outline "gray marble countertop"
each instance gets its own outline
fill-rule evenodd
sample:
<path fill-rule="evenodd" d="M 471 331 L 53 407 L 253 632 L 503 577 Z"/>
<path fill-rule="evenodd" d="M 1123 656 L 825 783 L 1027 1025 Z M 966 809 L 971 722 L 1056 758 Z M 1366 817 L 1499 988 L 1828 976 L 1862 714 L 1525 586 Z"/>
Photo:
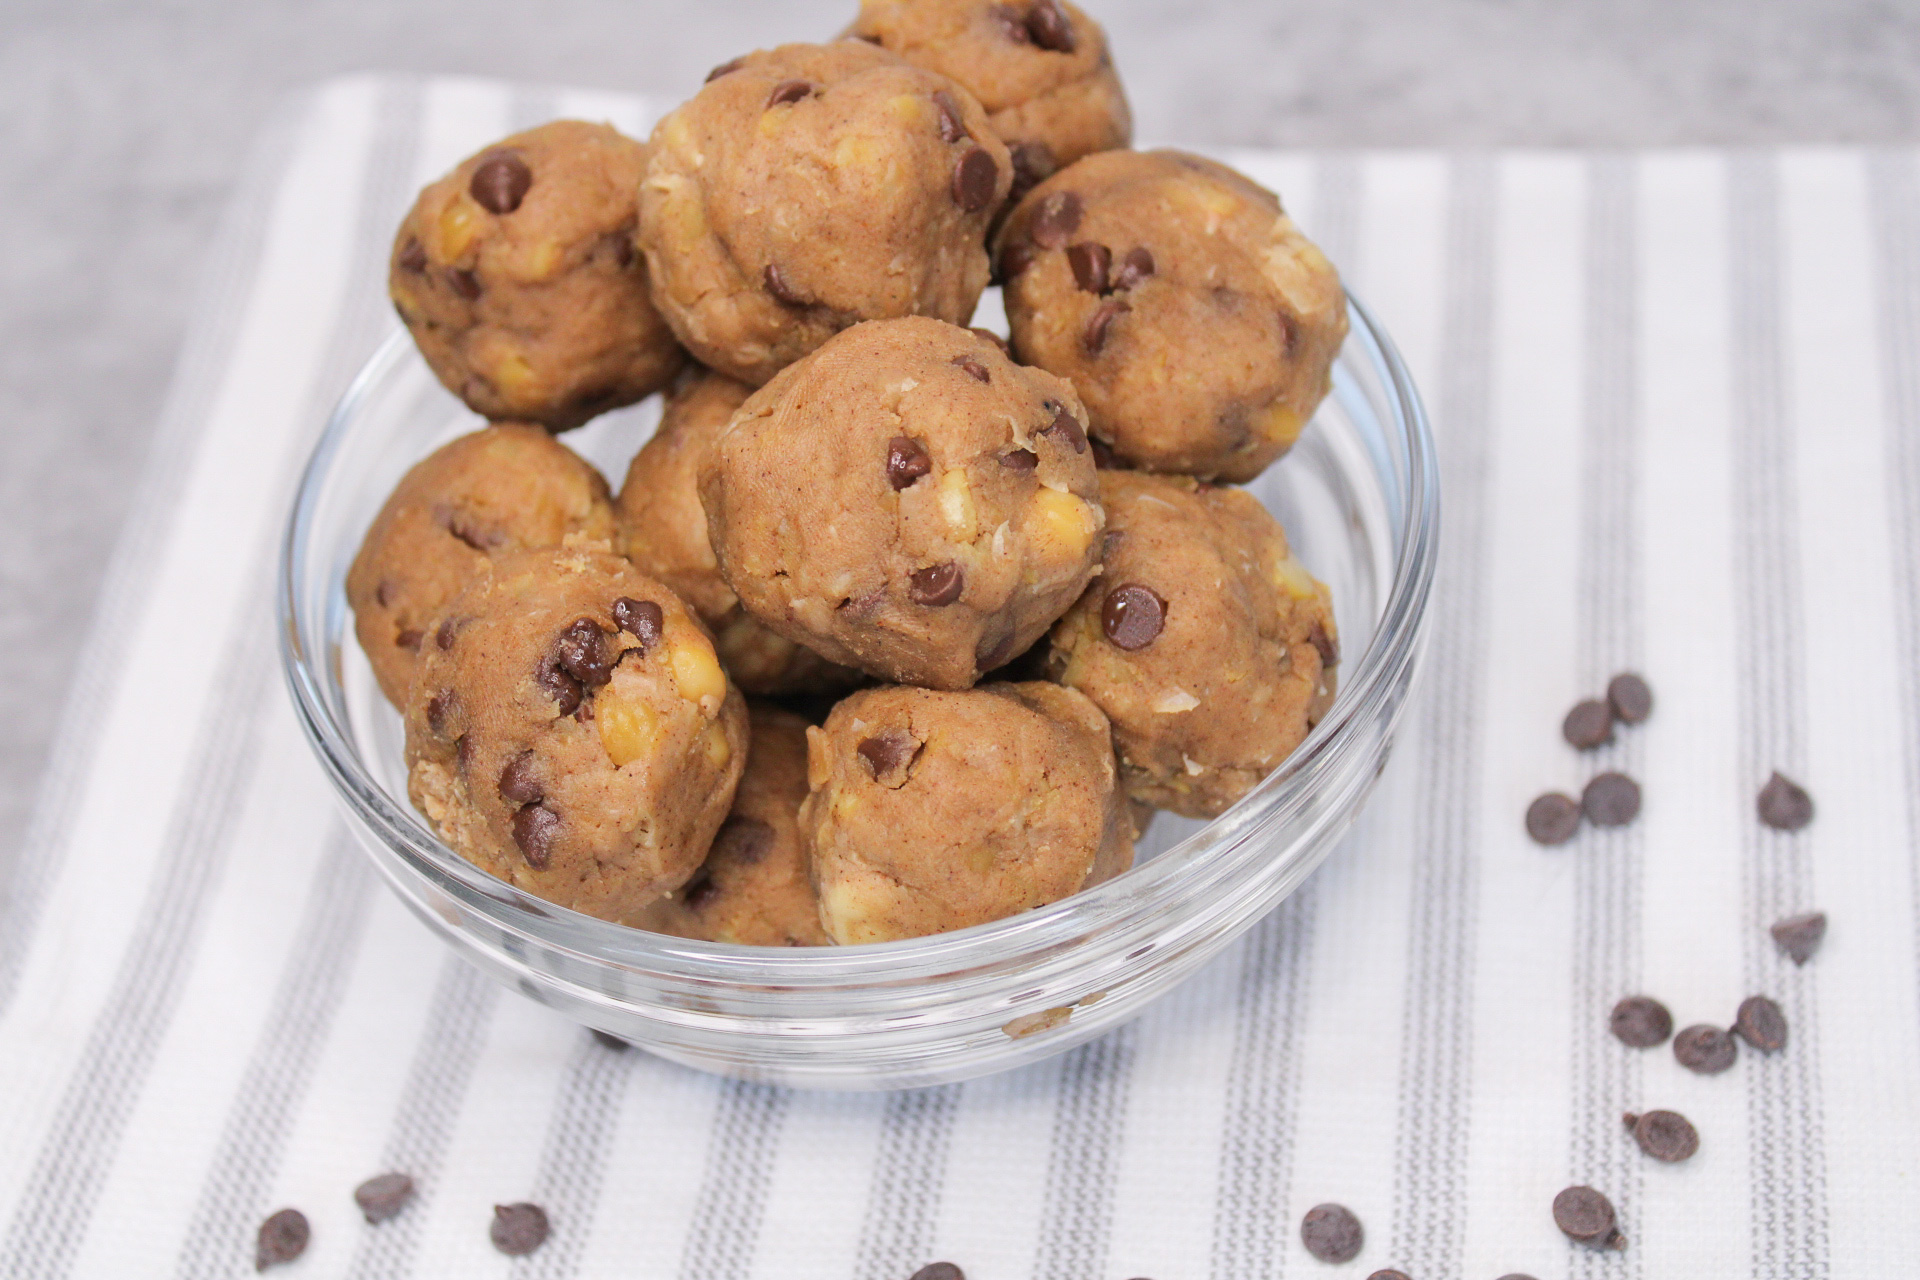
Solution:
<path fill-rule="evenodd" d="M 74 666 L 98 590 L 186 326 L 194 282 L 253 128 L 285 93 L 337 73 L 360 70 L 458 72 L 684 96 L 704 69 L 746 48 L 823 36 L 850 17 L 852 2 L 553 0 L 537 5 L 494 0 L 6 0 L 0 44 L 0 150 L 7 167 L 0 253 L 0 376 L 10 418 L 0 433 L 0 893 L 71 683 L 98 678 Z M 1690 143 L 1913 142 L 1920 138 L 1920 4 L 1882 0 L 1381 0 L 1368 4 L 1194 0 L 1082 0 L 1107 27 L 1144 137 L 1203 145 L 1620 146 Z"/>

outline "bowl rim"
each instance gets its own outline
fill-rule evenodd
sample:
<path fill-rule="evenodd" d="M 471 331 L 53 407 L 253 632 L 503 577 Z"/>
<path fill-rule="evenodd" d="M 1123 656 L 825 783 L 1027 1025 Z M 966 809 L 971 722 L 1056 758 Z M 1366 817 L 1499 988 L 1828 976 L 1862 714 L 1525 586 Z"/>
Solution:
<path fill-rule="evenodd" d="M 917 939 L 814 948 L 774 948 L 681 939 L 614 923 L 547 902 L 479 869 L 441 842 L 409 804 L 390 795 L 374 778 L 342 722 L 345 701 L 325 673 L 331 655 L 324 619 L 308 618 L 301 599 L 315 507 L 362 403 L 413 351 L 406 331 L 396 328 L 359 371 L 331 412 L 300 477 L 281 543 L 275 609 L 283 671 L 299 722 L 342 802 L 416 877 L 486 917 L 496 928 L 589 965 L 612 965 L 640 977 L 713 989 L 744 985 L 763 993 L 892 988 L 997 973 L 1109 931 L 1178 892 L 1185 899 L 1256 873 L 1277 858 L 1260 837 L 1310 809 L 1314 780 L 1364 744 L 1360 730 L 1390 710 L 1418 654 L 1437 558 L 1440 525 L 1438 467 L 1427 415 L 1404 360 L 1370 312 L 1348 292 L 1350 332 L 1387 396 L 1385 421 L 1404 455 L 1404 494 L 1388 595 L 1368 648 L 1343 668 L 1340 695 L 1301 745 L 1231 809 L 1170 848 L 1114 880 L 1009 918 Z"/>

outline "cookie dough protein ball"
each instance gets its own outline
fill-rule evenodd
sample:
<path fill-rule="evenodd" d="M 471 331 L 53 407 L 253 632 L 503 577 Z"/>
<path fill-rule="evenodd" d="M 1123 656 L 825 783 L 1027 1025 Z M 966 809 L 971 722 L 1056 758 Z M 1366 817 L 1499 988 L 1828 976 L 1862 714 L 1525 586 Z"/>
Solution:
<path fill-rule="evenodd" d="M 373 522 L 346 577 L 347 598 L 354 611 L 357 636 L 384 694 L 397 706 L 403 705 L 420 648 L 430 641 L 446 604 L 497 554 L 560 545 L 569 540 L 607 543 L 615 533 L 607 483 L 593 467 L 537 426 L 501 424 L 457 438 L 415 465 L 400 482 Z"/>
<path fill-rule="evenodd" d="M 559 905 L 611 920 L 629 923 L 694 874 L 727 814 L 749 745 L 745 700 L 727 681 L 704 629 L 671 592 L 610 552 L 564 549 L 500 557 L 451 604 L 442 626 L 427 646 L 405 712 L 409 795 L 453 849 L 492 874 Z"/>
<path fill-rule="evenodd" d="M 734 414 L 702 466 L 701 496 L 720 569 L 748 611 L 770 628 L 835 660 L 897 682 L 960 690 L 1027 647 L 1076 599 L 1097 568 L 1101 528 L 1097 476 L 1077 401 L 1061 379 L 1014 364 L 988 339 L 933 319 L 909 318 L 856 326 L 782 373 Z"/>
<path fill-rule="evenodd" d="M 1008 154 L 973 97 L 952 82 L 860 40 L 842 40 L 829 45 L 791 45 L 747 55 L 716 70 L 708 85 L 655 127 L 642 195 L 640 243 L 647 257 L 655 302 L 686 346 L 701 362 L 756 386 L 839 331 L 863 319 L 923 315 L 965 324 L 989 278 L 984 232 L 1012 182 Z"/>
<path fill-rule="evenodd" d="M 751 739 L 744 771 L 727 818 L 716 835 L 707 858 L 691 880 L 651 912 L 643 922 L 646 928 L 683 937 L 748 945 L 777 946 L 825 945 L 828 941 L 819 919 L 818 904 L 810 881 L 807 848 L 798 823 L 799 807 L 808 794 L 806 721 L 789 712 L 758 704 L 750 706 Z"/>
<path fill-rule="evenodd" d="M 748 694 L 781 695 L 830 693 L 851 687 L 863 678 L 859 672 L 835 664 L 769 630 L 747 613 L 719 573 L 698 492 L 698 467 L 704 452 L 753 388 L 708 370 L 685 376 L 667 403 L 659 428 L 632 460 L 616 505 L 620 550 L 644 573 L 669 585 L 709 625 L 729 676 Z"/>
<path fill-rule="evenodd" d="M 649 299 L 645 265 L 633 244 L 645 148 L 606 125 L 557 121 L 506 139 L 473 156 L 422 191 L 396 236 L 390 268 L 391 298 L 434 372 L 447 387 L 484 417 L 538 422 L 556 431 L 575 427 L 602 411 L 639 400 L 669 382 L 685 357 Z"/>
<path fill-rule="evenodd" d="M 1101 28 L 1076 6 L 1056 0 L 864 0 L 851 33 L 955 81 L 974 95 L 988 112 L 988 123 L 1008 146 L 1015 176 L 1014 199 L 1060 168 L 1094 152 L 1130 145 L 1131 115 Z"/>
<path fill-rule="evenodd" d="M 825 931 L 837 943 L 875 942 L 928 935 L 1003 918 L 1059 899 L 1118 875 L 1132 864 L 1132 824 L 1118 788 L 1105 718 L 1084 695 L 1047 683 L 992 684 L 960 693 L 884 686 L 843 699 L 822 727 L 808 730 L 810 795 L 801 809 Z"/>
<path fill-rule="evenodd" d="M 1124 472 L 1102 472 L 1102 494 L 1108 514 L 1104 572 L 1052 631 L 1049 673 L 1089 696 L 1111 720 L 1124 788 L 1135 799 L 1191 817 L 1215 817 L 1256 785 L 1306 737 L 1326 673 L 1339 659 L 1329 592 L 1291 555 L 1283 529 L 1249 493 L 1179 478 Z"/>
<path fill-rule="evenodd" d="M 1330 387 L 1330 368 L 1348 329 L 1344 294 L 1335 270 L 1289 219 L 1274 195 L 1225 166 L 1182 153 L 1113 151 L 1091 155 L 1033 189 L 1010 214 L 996 241 L 1014 347 L 1022 359 L 1070 379 L 1088 408 L 1093 430 L 1127 466 L 1234 481 L 1250 480 L 1291 446 Z"/>

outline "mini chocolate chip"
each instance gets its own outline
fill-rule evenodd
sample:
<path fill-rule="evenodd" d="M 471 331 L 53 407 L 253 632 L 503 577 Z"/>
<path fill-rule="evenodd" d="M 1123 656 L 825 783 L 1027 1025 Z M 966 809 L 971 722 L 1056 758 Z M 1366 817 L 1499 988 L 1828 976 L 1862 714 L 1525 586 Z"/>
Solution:
<path fill-rule="evenodd" d="M 1165 599 L 1150 588 L 1135 582 L 1117 586 L 1107 593 L 1102 606 L 1101 617 L 1104 634 L 1111 643 L 1125 651 L 1137 651 L 1151 643 L 1163 632 L 1167 607 Z"/>
<path fill-rule="evenodd" d="M 1090 446 L 1093 452 L 1094 461 L 1097 469 L 1109 470 L 1119 468 L 1119 460 L 1109 443 L 1096 437 L 1090 437 Z"/>
<path fill-rule="evenodd" d="M 1597 1248 L 1620 1249 L 1625 1248 L 1625 1237 L 1618 1231 L 1614 1209 L 1607 1197 L 1593 1188 L 1585 1186 L 1571 1186 L 1557 1194 L 1552 1204 L 1552 1213 L 1556 1226 L 1572 1240 Z"/>
<path fill-rule="evenodd" d="M 940 1261 L 926 1265 L 915 1272 L 909 1280 L 965 1280 L 964 1271 L 952 1262 Z"/>
<path fill-rule="evenodd" d="M 469 771 L 473 749 L 471 735 L 463 733 L 455 739 L 456 756 L 459 768 L 463 775 Z"/>
<path fill-rule="evenodd" d="M 932 465 L 930 454 L 921 442 L 910 437 L 896 436 L 889 441 L 886 465 L 886 471 L 890 485 L 895 491 L 903 490 L 930 472 Z"/>
<path fill-rule="evenodd" d="M 1653 699 L 1651 689 L 1643 678 L 1634 673 L 1622 673 L 1612 678 L 1607 687 L 1607 699 L 1615 717 L 1622 723 L 1632 725 L 1644 722 L 1651 714 Z"/>
<path fill-rule="evenodd" d="M 435 637 L 436 647 L 443 652 L 451 650 L 455 642 L 459 628 L 454 619 L 450 617 L 441 622 L 436 630 Z"/>
<path fill-rule="evenodd" d="M 975 336 L 993 345 L 1004 355 L 1009 354 L 1009 347 L 1006 339 L 988 329 L 975 327 L 968 330 Z"/>
<path fill-rule="evenodd" d="M 1012 173 L 1012 184 L 1009 194 L 1009 202 L 1016 202 L 1034 187 L 1058 170 L 1056 155 L 1046 143 L 1037 141 L 1008 143 Z"/>
<path fill-rule="evenodd" d="M 1629 1047 L 1644 1048 L 1656 1046 L 1666 1041 L 1673 1031 L 1672 1015 L 1662 1003 L 1648 996 L 1630 996 L 1622 999 L 1615 1005 L 1610 1015 L 1609 1028 L 1614 1037 Z"/>
<path fill-rule="evenodd" d="M 1588 698 L 1578 703 L 1567 713 L 1562 726 L 1563 737 L 1573 746 L 1581 750 L 1594 749 L 1612 740 L 1613 712 L 1608 702 Z"/>
<path fill-rule="evenodd" d="M 640 643 L 640 650 L 643 655 L 662 639 L 664 628 L 664 611 L 658 603 L 651 601 L 640 601 L 625 596 L 614 601 L 611 612 L 616 624 L 624 631 L 634 636 Z"/>
<path fill-rule="evenodd" d="M 1102 294 L 1108 291 L 1108 276 L 1111 263 L 1111 252 L 1105 245 L 1083 240 L 1070 245 L 1067 250 L 1068 262 L 1080 291 Z"/>
<path fill-rule="evenodd" d="M 1118 267 L 1113 273 L 1111 284 L 1112 290 L 1121 291 L 1133 289 L 1155 273 L 1155 263 L 1152 253 L 1146 247 L 1135 247 L 1123 256 Z"/>
<path fill-rule="evenodd" d="M 981 383 L 990 383 L 990 374 L 987 368 L 971 355 L 964 353 L 953 358 L 951 363 Z"/>
<path fill-rule="evenodd" d="M 608 1050 L 615 1052 L 623 1052 L 632 1047 L 628 1041 L 597 1028 L 592 1028 L 590 1033 L 595 1041 Z"/>
<path fill-rule="evenodd" d="M 1406 1273 L 1391 1268 L 1378 1270 L 1367 1277 L 1367 1280 L 1412 1280 Z"/>
<path fill-rule="evenodd" d="M 1345 1206 L 1326 1202 L 1312 1208 L 1304 1215 L 1301 1226 L 1301 1238 L 1308 1251 L 1318 1260 L 1331 1263 L 1345 1263 L 1360 1253 L 1364 1238 L 1362 1226 L 1357 1217 Z"/>
<path fill-rule="evenodd" d="M 1559 845 L 1571 839 L 1577 831 L 1580 815 L 1580 805 L 1570 797 L 1558 792 L 1549 792 L 1539 796 L 1529 805 L 1525 817 L 1525 828 L 1530 837 L 1537 843 L 1548 846 Z"/>
<path fill-rule="evenodd" d="M 1685 1117 L 1675 1111 L 1655 1110 L 1636 1116 L 1629 1114 L 1622 1117 L 1634 1139 L 1644 1153 L 1665 1163 L 1674 1163 L 1685 1160 L 1697 1152 L 1700 1141 L 1697 1130 Z"/>
<path fill-rule="evenodd" d="M 360 1184 L 353 1193 L 354 1199 L 369 1224 L 378 1224 L 394 1217 L 410 1202 L 415 1193 L 415 1181 L 405 1173 L 389 1172 L 369 1179 Z"/>
<path fill-rule="evenodd" d="M 1804 965 L 1821 945 L 1827 926 L 1827 918 L 1823 912 L 1811 912 L 1782 919 L 1770 927 L 1770 932 L 1778 947 L 1797 965 Z"/>
<path fill-rule="evenodd" d="M 910 576 L 910 598 L 916 603 L 924 606 L 941 607 L 952 604 L 960 598 L 964 588 L 964 574 L 957 562 L 947 561 L 914 571 Z"/>
<path fill-rule="evenodd" d="M 903 773 L 917 756 L 923 745 L 906 730 L 888 728 L 863 739 L 856 748 L 875 780 L 885 783 L 892 775 Z"/>
<path fill-rule="evenodd" d="M 1046 50 L 1065 53 L 1071 53 L 1076 46 L 1075 34 L 1070 20 L 1054 0 L 1037 0 L 1027 15 L 1026 26 L 1034 44 Z"/>
<path fill-rule="evenodd" d="M 1624 773 L 1608 771 L 1595 776 L 1583 790 L 1581 805 L 1585 817 L 1597 826 L 1608 827 L 1623 825 L 1633 820 L 1641 809 L 1641 795 L 1639 785 Z"/>
<path fill-rule="evenodd" d="M 494 1205 L 494 1217 L 489 1229 L 490 1240 L 498 1251 L 509 1256 L 523 1256 L 532 1253 L 546 1241 L 550 1228 L 546 1213 L 539 1205 L 522 1202 L 509 1205 Z"/>
<path fill-rule="evenodd" d="M 422 644 L 424 637 L 423 632 L 417 628 L 405 628 L 398 633 L 395 640 L 397 646 L 417 653 Z"/>
<path fill-rule="evenodd" d="M 1024 449 L 1015 449 L 999 456 L 999 460 L 1002 466 L 1019 471 L 1031 471 L 1036 468 L 1038 459 L 1034 452 Z"/>
<path fill-rule="evenodd" d="M 535 753 L 527 749 L 515 756 L 502 770 L 497 786 L 500 795 L 512 804 L 534 804 L 544 799 L 543 787 L 539 781 Z"/>
<path fill-rule="evenodd" d="M 549 863 L 553 846 L 562 825 L 558 815 L 541 804 L 530 804 L 516 811 L 511 824 L 513 837 L 529 866 L 536 870 L 544 870 Z"/>
<path fill-rule="evenodd" d="M 507 540 L 504 532 L 469 513 L 447 504 L 440 504 L 434 510 L 434 521 L 451 535 L 475 551 L 486 553 L 493 548 L 504 544 Z"/>
<path fill-rule="evenodd" d="M 803 79 L 789 79 L 778 84 L 772 91 L 766 103 L 768 109 L 780 105 L 792 104 L 810 95 L 814 91 L 811 83 Z"/>
<path fill-rule="evenodd" d="M 476 202 L 495 215 L 510 214 L 519 208 L 533 181 L 531 170 L 516 150 L 502 149 L 488 154 L 474 171 L 469 182 L 469 193 Z"/>
<path fill-rule="evenodd" d="M 1101 558 L 1103 563 L 1110 563 L 1114 554 L 1126 539 L 1125 530 L 1110 528 L 1103 532 L 1101 544 Z"/>
<path fill-rule="evenodd" d="M 390 579 L 383 579 L 377 586 L 375 592 L 375 599 L 377 604 L 382 607 L 390 607 L 396 588 Z"/>
<path fill-rule="evenodd" d="M 636 260 L 638 255 L 633 241 L 629 232 L 612 232 L 603 241 L 609 245 L 616 264 L 622 270 L 630 268 Z"/>
<path fill-rule="evenodd" d="M 983 147 L 973 146 L 963 153 L 955 164 L 951 180 L 952 197 L 963 211 L 970 213 L 986 208 L 993 200 L 999 174 L 997 164 L 990 153 Z"/>
<path fill-rule="evenodd" d="M 1797 831 L 1807 826 L 1813 816 L 1813 801 L 1805 789 L 1776 771 L 1758 794 L 1757 809 L 1761 822 L 1772 828 L 1785 831 Z"/>
<path fill-rule="evenodd" d="M 1023 273 L 1032 263 L 1035 251 L 1033 244 L 1017 237 L 1009 239 L 1004 245 L 999 256 L 999 273 L 1002 281 L 1009 281 Z"/>
<path fill-rule="evenodd" d="M 1337 640 L 1329 634 L 1325 626 L 1320 620 L 1316 619 L 1311 626 L 1308 639 L 1315 649 L 1321 661 L 1323 669 L 1338 665 L 1340 658 Z"/>
<path fill-rule="evenodd" d="M 440 690 L 429 698 L 425 710 L 428 726 L 433 733 L 443 735 L 446 727 L 446 719 L 453 702 L 452 690 Z"/>
<path fill-rule="evenodd" d="M 994 6 L 989 11 L 989 15 L 999 28 L 1004 37 L 1016 43 L 1025 44 L 1030 42 L 1031 36 L 1023 16 L 1013 7 L 1004 4 Z"/>
<path fill-rule="evenodd" d="M 784 305 L 793 306 L 807 306 L 807 298 L 793 290 L 776 264 L 768 264 L 763 273 L 763 280 L 768 293 Z"/>
<path fill-rule="evenodd" d="M 1098 306 L 1088 320 L 1082 335 L 1083 349 L 1091 356 L 1098 356 L 1105 348 L 1111 323 L 1118 315 L 1131 310 L 1130 304 L 1120 297 L 1109 297 Z"/>
<path fill-rule="evenodd" d="M 1045 401 L 1042 408 L 1051 408 L 1054 414 L 1053 419 L 1039 434 L 1060 436 L 1077 454 L 1086 452 L 1089 443 L 1086 432 L 1077 419 L 1065 406 L 1052 401 Z"/>
<path fill-rule="evenodd" d="M 428 257 L 420 241 L 415 237 L 409 236 L 397 258 L 398 267 L 415 273 L 423 271 L 428 262 Z"/>
<path fill-rule="evenodd" d="M 1536 1278 L 1525 1273 L 1509 1273 L 1498 1278 L 1498 1280 L 1536 1280 Z"/>
<path fill-rule="evenodd" d="M 287 1208 L 276 1212 L 266 1219 L 258 1229 L 255 1260 L 256 1271 L 265 1271 L 268 1267 L 292 1262 L 303 1254 L 310 1242 L 311 1230 L 305 1215 L 297 1209 Z"/>
<path fill-rule="evenodd" d="M 1737 1054 L 1735 1040 L 1727 1031 L 1706 1024 L 1696 1024 L 1677 1033 L 1673 1042 L 1673 1052 L 1681 1065 L 1699 1074 L 1717 1074 L 1726 1070 L 1734 1064 Z"/>
<path fill-rule="evenodd" d="M 1004 664 L 1012 657 L 1016 638 L 1014 634 L 1007 633 L 994 640 L 989 644 L 983 644 L 976 652 L 976 667 L 983 672 L 990 671 Z"/>
<path fill-rule="evenodd" d="M 684 906 L 697 910 L 719 890 L 707 869 L 703 868 L 681 889 L 681 900 Z"/>
<path fill-rule="evenodd" d="M 461 268 L 449 268 L 446 273 L 447 280 L 455 292 L 469 301 L 477 300 L 481 296 L 482 287 L 477 275 L 472 270 Z"/>
<path fill-rule="evenodd" d="M 1078 227 L 1083 214 L 1083 207 L 1080 197 L 1072 191 L 1056 191 L 1043 198 L 1035 212 L 1029 225 L 1028 233 L 1035 244 L 1048 249 L 1064 247 Z"/>
<path fill-rule="evenodd" d="M 740 865 L 749 865 L 759 862 L 772 848 L 777 834 L 767 822 L 741 815 L 731 815 L 725 820 L 715 837 L 709 852 L 709 859 L 718 857 Z"/>
<path fill-rule="evenodd" d="M 705 78 L 705 82 L 709 83 L 740 68 L 745 58 L 735 58 L 713 67 Z"/>
<path fill-rule="evenodd" d="M 574 620 L 555 641 L 554 656 L 560 667 L 580 683 L 583 689 L 601 686 L 610 680 L 616 657 L 600 624 L 590 617 L 581 617 Z"/>
<path fill-rule="evenodd" d="M 1756 995 L 1746 999 L 1739 1006 L 1733 1030 L 1753 1048 L 1765 1052 L 1777 1051 L 1785 1046 L 1788 1036 L 1787 1022 L 1780 1006 L 1768 996 Z"/>
<path fill-rule="evenodd" d="M 934 91 L 932 98 L 939 117 L 939 132 L 943 142 L 954 143 L 969 137 L 958 104 L 946 89 Z"/>

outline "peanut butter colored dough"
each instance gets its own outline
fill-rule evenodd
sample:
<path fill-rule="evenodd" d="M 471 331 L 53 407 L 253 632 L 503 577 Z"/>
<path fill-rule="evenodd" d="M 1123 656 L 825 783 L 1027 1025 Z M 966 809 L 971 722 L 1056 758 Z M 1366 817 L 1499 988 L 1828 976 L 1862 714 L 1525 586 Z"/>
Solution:
<path fill-rule="evenodd" d="M 953 83 L 859 40 L 789 46 L 750 54 L 717 70 L 707 86 L 656 126 L 641 196 L 640 245 L 647 257 L 655 303 L 689 350 L 704 364 L 755 385 L 860 320 L 922 314 L 965 324 L 989 278 L 984 232 L 1012 183 L 1008 154 L 974 97 Z"/>
<path fill-rule="evenodd" d="M 1290 448 L 1330 387 L 1330 369 L 1347 332 L 1345 296 L 1334 268 L 1286 216 L 1276 196 L 1224 166 L 1183 153 L 1112 151 L 1089 156 L 1038 186 L 1010 213 L 996 241 L 1014 349 L 1023 360 L 1070 379 L 1089 410 L 1093 430 L 1127 466 L 1245 482 Z"/>
<path fill-rule="evenodd" d="M 1093 152 L 1129 146 L 1132 117 L 1102 29 L 1078 7 L 1060 0 L 864 0 L 851 33 L 888 49 L 915 64 L 948 77 L 972 93 L 988 113 L 988 123 L 1008 146 L 1015 174 L 1014 199 L 1057 170 Z"/>
<path fill-rule="evenodd" d="M 486 417 L 538 422 L 554 430 L 569 429 L 608 409 L 636 401 L 669 383 L 685 357 L 649 298 L 645 266 L 633 244 L 645 148 L 606 125 L 556 121 L 505 139 L 469 158 L 422 191 L 396 236 L 390 268 L 390 296 L 437 377 L 474 410 Z"/>
<path fill-rule="evenodd" d="M 703 454 L 753 388 L 720 374 L 697 369 L 681 380 L 667 404 L 658 430 L 633 458 L 615 507 L 620 549 L 642 572 L 669 585 L 712 630 L 724 667 L 745 693 L 770 696 L 830 693 L 850 688 L 864 678 L 861 672 L 836 664 L 766 628 L 747 613 L 719 573 L 698 491 L 698 470 Z"/>
<path fill-rule="evenodd" d="M 1338 657 L 1329 592 L 1291 555 L 1283 528 L 1244 490 L 1207 486 L 1186 478 L 1105 470 L 1100 481 L 1109 520 L 1104 572 L 1052 631 L 1048 673 L 1090 697 L 1110 717 L 1124 790 L 1134 799 L 1191 817 L 1215 817 L 1254 787 L 1300 743 L 1316 715 L 1316 698 Z"/>
<path fill-rule="evenodd" d="M 798 823 L 799 807 L 808 794 L 806 721 L 792 713 L 762 704 L 750 704 L 751 743 L 732 807 L 699 871 L 683 887 L 648 913 L 643 927 L 682 937 L 747 945 L 774 946 L 824 945 L 829 941 L 820 923 L 818 905 L 810 880 L 807 848 Z"/>
<path fill-rule="evenodd" d="M 1084 695 L 1037 681 L 948 692 L 894 686 L 861 691 L 840 702 L 823 726 L 808 729 L 809 796 L 801 810 L 825 932 L 837 943 L 877 942 L 929 935 L 995 920 L 1055 901 L 1124 872 L 1132 863 L 1132 822 L 1118 787 L 1106 720 Z"/>
<path fill-rule="evenodd" d="M 609 552 L 566 548 L 498 557 L 450 606 L 441 630 L 427 646 L 404 714 L 410 797 L 452 848 L 483 869 L 553 903 L 614 921 L 637 924 L 646 910 L 694 874 L 728 811 L 747 754 L 748 730 L 745 699 L 728 683 L 704 628 L 672 592 Z"/>
<path fill-rule="evenodd" d="M 933 319 L 907 318 L 855 326 L 776 377 L 732 417 L 702 465 L 701 497 L 720 570 L 747 610 L 774 631 L 841 663 L 902 683 L 961 690 L 1035 641 L 1080 593 L 1097 569 L 1101 517 L 1096 472 L 1078 404 L 1066 382 L 1011 362 L 991 340 Z"/>
<path fill-rule="evenodd" d="M 421 645 L 430 642 L 445 606 L 494 555 L 578 541 L 608 543 L 615 534 L 608 486 L 597 470 L 537 426 L 502 424 L 456 438 L 415 465 L 403 478 L 372 523 L 346 578 L 347 598 L 355 614 L 356 634 L 385 696 L 397 706 L 403 706 Z"/>

